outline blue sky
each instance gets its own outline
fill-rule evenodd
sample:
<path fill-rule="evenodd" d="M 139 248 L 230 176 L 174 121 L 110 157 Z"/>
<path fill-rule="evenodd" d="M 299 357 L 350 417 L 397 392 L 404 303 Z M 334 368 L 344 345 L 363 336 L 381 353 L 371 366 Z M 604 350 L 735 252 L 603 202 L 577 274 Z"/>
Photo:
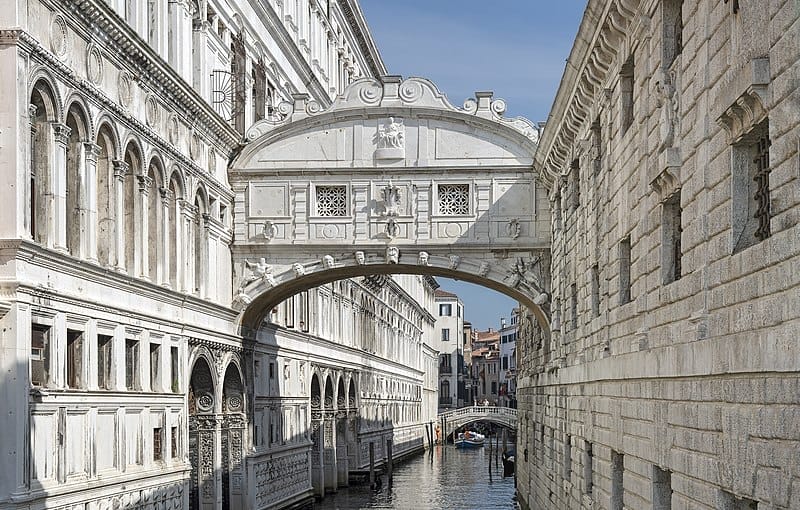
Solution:
<path fill-rule="evenodd" d="M 534 121 L 545 121 L 554 97 L 585 6 L 585 0 L 562 0 L 555 2 L 539 0 L 361 0 L 360 4 L 389 72 L 405 76 L 421 76 L 433 80 L 455 106 L 459 106 L 477 90 L 493 90 L 496 98 L 504 98 L 508 106 L 507 116 L 522 116 Z M 443 288 L 459 295 L 464 302 L 466 319 L 479 329 L 498 328 L 502 317 L 508 317 L 516 302 L 499 293 L 472 284 L 439 278 Z"/>

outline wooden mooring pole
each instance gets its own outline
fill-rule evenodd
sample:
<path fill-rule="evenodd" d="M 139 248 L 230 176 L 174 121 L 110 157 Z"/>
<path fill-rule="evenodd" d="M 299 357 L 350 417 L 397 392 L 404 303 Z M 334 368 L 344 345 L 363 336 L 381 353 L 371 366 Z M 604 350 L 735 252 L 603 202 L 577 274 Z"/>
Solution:
<path fill-rule="evenodd" d="M 389 483 L 392 480 L 393 466 L 392 443 L 392 439 L 386 439 L 387 459 L 387 476 Z"/>
<path fill-rule="evenodd" d="M 375 483 L 375 464 L 374 441 L 369 442 L 369 479 L 370 487 L 374 489 Z"/>

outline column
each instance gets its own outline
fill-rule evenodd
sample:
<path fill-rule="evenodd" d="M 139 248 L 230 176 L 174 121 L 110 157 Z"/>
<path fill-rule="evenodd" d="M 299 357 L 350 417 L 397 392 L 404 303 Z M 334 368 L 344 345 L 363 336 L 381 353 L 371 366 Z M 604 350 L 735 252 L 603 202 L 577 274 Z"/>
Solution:
<path fill-rule="evenodd" d="M 24 189 L 22 206 L 24 210 L 22 214 L 23 222 L 23 236 L 29 237 L 31 232 L 31 227 L 33 219 L 32 215 L 34 212 L 31 207 L 32 196 L 35 191 L 31 186 L 32 175 L 37 169 L 33 166 L 34 162 L 32 157 L 37 128 L 35 122 L 37 107 L 31 103 L 28 107 L 28 122 L 29 134 L 24 164 L 26 169 L 24 176 L 23 189 Z"/>
<path fill-rule="evenodd" d="M 140 216 L 139 217 L 139 236 L 137 240 L 140 248 L 140 253 L 141 261 L 139 274 L 138 276 L 149 280 L 149 250 L 158 248 L 149 246 L 149 192 L 153 179 L 147 176 L 138 175 L 138 196 Z"/>
<path fill-rule="evenodd" d="M 311 438 L 312 442 L 311 453 L 311 477 L 313 490 L 315 495 L 324 496 L 325 490 L 325 477 L 323 467 L 323 461 L 322 452 L 323 454 L 322 435 L 323 425 L 322 414 L 318 411 L 312 411 L 311 430 Z"/>
<path fill-rule="evenodd" d="M 125 271 L 125 236 L 124 213 L 124 179 L 129 170 L 129 166 L 125 161 L 113 160 L 114 172 L 114 198 L 115 220 L 115 235 L 116 269 L 119 271 Z"/>
<path fill-rule="evenodd" d="M 193 88 L 206 100 L 210 100 L 210 85 L 208 63 L 210 60 L 208 53 L 207 45 L 208 31 L 212 29 L 204 15 L 197 19 L 193 20 L 193 26 L 192 39 L 194 51 L 193 52 L 193 76 L 192 80 Z"/>
<path fill-rule="evenodd" d="M 337 487 L 345 487 L 349 485 L 349 460 L 348 455 L 347 432 L 348 425 L 346 409 L 337 410 L 336 421 L 336 465 Z"/>
<path fill-rule="evenodd" d="M 161 250 L 162 255 L 159 259 L 159 264 L 161 268 L 159 275 L 159 284 L 169 286 L 169 260 L 170 255 L 169 250 L 169 237 L 170 233 L 169 222 L 169 216 L 170 194 L 168 188 L 162 187 L 159 189 L 162 201 L 162 213 L 161 217 L 162 223 L 162 235 L 160 241 L 162 243 Z"/>
<path fill-rule="evenodd" d="M 53 148 L 53 156 L 50 177 L 50 188 L 48 192 L 51 197 L 50 201 L 52 214 L 48 226 L 48 241 L 47 246 L 62 251 L 67 251 L 66 230 L 66 183 L 67 149 L 68 141 L 71 130 L 68 126 L 58 123 L 51 123 L 54 143 Z"/>
<path fill-rule="evenodd" d="M 201 297 L 214 301 L 218 301 L 217 286 L 217 273 L 216 269 L 217 259 L 216 244 L 218 237 L 212 236 L 211 227 L 211 216 L 208 214 L 203 214 L 197 228 L 203 228 L 203 244 L 205 248 L 204 267 L 202 273 L 204 277 L 202 288 Z"/>
<path fill-rule="evenodd" d="M 185 200 L 176 198 L 175 225 L 175 235 L 176 239 L 175 246 L 176 253 L 172 254 L 176 261 L 175 268 L 175 291 L 185 291 L 187 286 L 185 282 L 186 246 L 187 243 L 185 233 L 186 230 L 185 219 L 187 213 L 186 211 L 188 203 Z"/>
<path fill-rule="evenodd" d="M 84 155 L 85 159 L 84 168 L 84 186 L 85 200 L 84 204 L 85 210 L 85 222 L 83 225 L 83 231 L 84 235 L 81 244 L 81 256 L 92 261 L 97 261 L 97 235 L 96 231 L 97 223 L 97 176 L 96 178 L 97 159 L 100 153 L 100 147 L 93 143 L 84 143 Z"/>
<path fill-rule="evenodd" d="M 333 411 L 325 411 L 325 417 L 323 423 L 323 452 L 324 490 L 331 490 L 335 492 L 338 488 L 336 460 L 335 441 L 336 430 L 335 427 L 335 415 Z"/>
<path fill-rule="evenodd" d="M 181 210 L 181 220 L 182 242 L 178 243 L 179 250 L 183 249 L 183 255 L 176 260 L 183 261 L 179 266 L 180 272 L 184 276 L 178 281 L 182 282 L 181 290 L 186 293 L 193 293 L 196 286 L 194 280 L 195 273 L 194 269 L 197 259 L 195 246 L 194 231 L 195 219 L 199 209 L 187 201 L 183 200 L 180 202 Z"/>

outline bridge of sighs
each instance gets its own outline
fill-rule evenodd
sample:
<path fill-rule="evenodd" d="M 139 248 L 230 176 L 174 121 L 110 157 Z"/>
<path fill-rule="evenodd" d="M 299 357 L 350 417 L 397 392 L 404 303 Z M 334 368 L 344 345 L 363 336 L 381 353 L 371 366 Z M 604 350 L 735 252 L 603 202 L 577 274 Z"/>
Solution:
<path fill-rule="evenodd" d="M 236 195 L 234 265 L 237 288 L 233 304 L 241 310 L 241 332 L 254 338 L 267 314 L 280 302 L 303 290 L 342 278 L 391 273 L 429 274 L 473 282 L 509 295 L 527 305 L 548 331 L 549 215 L 547 192 L 552 176 L 535 174 L 532 165 L 540 129 L 523 118 L 505 119 L 505 103 L 482 91 L 456 109 L 434 85 L 425 79 L 388 76 L 379 81 L 368 79 L 355 81 L 327 110 L 301 93 L 279 107 L 279 116 L 256 123 L 246 135 L 249 142 L 231 164 L 229 176 Z"/>

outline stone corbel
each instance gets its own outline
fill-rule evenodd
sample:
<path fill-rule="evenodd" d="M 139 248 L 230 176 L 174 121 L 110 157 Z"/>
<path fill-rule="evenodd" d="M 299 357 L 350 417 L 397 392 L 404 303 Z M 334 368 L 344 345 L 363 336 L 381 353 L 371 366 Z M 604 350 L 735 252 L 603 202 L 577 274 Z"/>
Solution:
<path fill-rule="evenodd" d="M 770 81 L 769 58 L 764 57 L 754 59 L 738 70 L 734 70 L 728 80 L 720 86 L 714 110 L 717 114 L 716 122 L 727 131 L 729 138 L 729 143 L 736 143 L 756 125 L 762 121 L 768 114 L 767 106 L 769 102 L 768 95 L 768 86 Z"/>
<path fill-rule="evenodd" d="M 679 191 L 681 184 L 681 178 L 680 174 L 681 162 L 680 150 L 678 148 L 670 147 L 660 154 L 655 176 L 650 181 L 650 185 L 653 190 L 659 197 L 659 203 L 666 201 L 670 196 Z"/>

